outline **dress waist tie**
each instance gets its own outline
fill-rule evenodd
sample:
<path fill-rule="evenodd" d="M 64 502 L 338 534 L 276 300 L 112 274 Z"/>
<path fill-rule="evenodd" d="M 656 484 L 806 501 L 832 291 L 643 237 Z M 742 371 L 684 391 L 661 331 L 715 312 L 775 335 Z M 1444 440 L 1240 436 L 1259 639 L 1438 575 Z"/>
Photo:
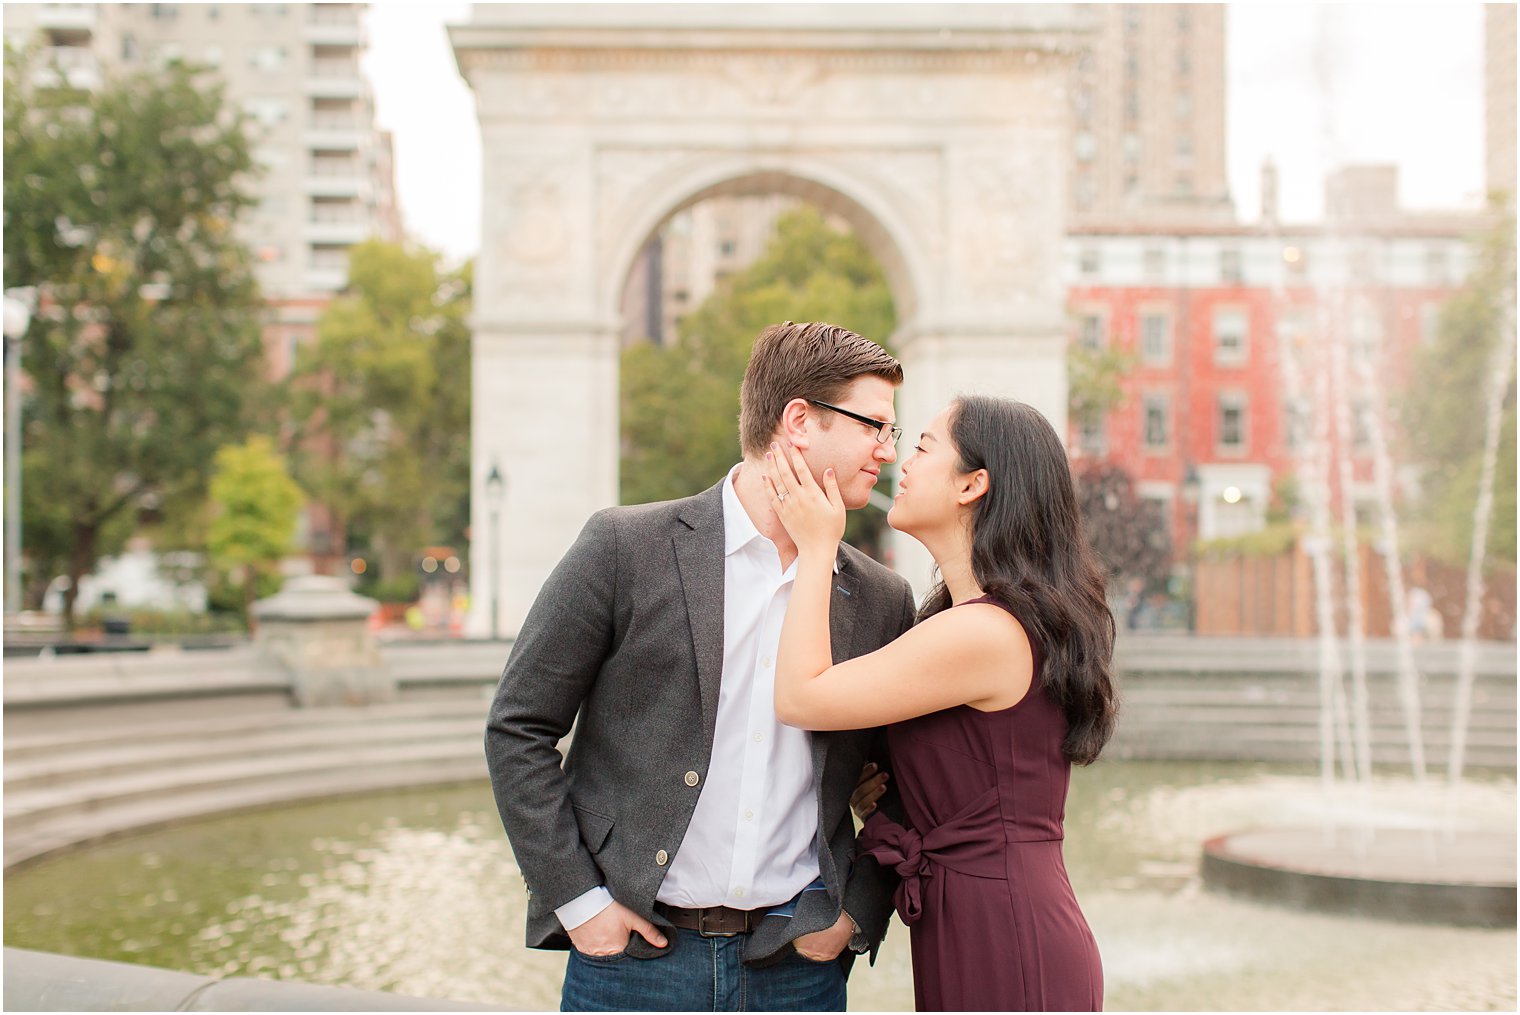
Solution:
<path fill-rule="evenodd" d="M 1005 851 L 996 788 L 974 801 L 959 814 L 923 834 L 891 820 L 879 811 L 866 820 L 859 842 L 860 854 L 871 856 L 883 866 L 892 868 L 902 879 L 894 894 L 894 903 L 904 924 L 911 926 L 922 917 L 923 880 L 934 875 L 936 867 L 944 867 L 962 874 L 989 879 L 1006 880 Z"/>

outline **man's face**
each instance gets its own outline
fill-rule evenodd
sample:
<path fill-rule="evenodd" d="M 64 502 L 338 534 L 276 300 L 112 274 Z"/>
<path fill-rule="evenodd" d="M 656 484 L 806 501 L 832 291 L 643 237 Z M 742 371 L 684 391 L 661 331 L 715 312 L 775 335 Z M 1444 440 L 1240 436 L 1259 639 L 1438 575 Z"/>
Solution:
<path fill-rule="evenodd" d="M 809 405 L 807 427 L 809 443 L 803 456 L 815 480 L 822 485 L 824 469 L 833 467 L 845 507 L 856 510 L 865 505 L 883 467 L 896 459 L 895 443 L 879 443 L 875 428 L 819 406 Z M 894 386 L 883 378 L 867 375 L 856 379 L 834 405 L 874 420 L 895 423 Z"/>

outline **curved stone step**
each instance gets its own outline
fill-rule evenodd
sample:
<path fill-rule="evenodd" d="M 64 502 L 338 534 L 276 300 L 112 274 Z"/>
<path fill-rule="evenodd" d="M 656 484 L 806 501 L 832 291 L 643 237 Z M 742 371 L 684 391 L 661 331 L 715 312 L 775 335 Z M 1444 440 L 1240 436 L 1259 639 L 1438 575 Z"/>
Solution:
<path fill-rule="evenodd" d="M 75 750 L 98 750 L 114 746 L 138 746 L 145 740 L 183 740 L 210 739 L 272 728 L 344 727 L 372 723 L 477 716 L 483 734 L 488 702 L 449 698 L 376 704 L 349 708 L 301 709 L 286 704 L 279 708 L 245 711 L 232 715 L 219 714 L 125 725 L 111 720 L 110 712 L 92 716 L 84 711 L 76 714 L 79 723 L 73 728 L 32 733 L 10 733 L 5 737 L 4 750 L 8 782 L 11 761 Z"/>
<path fill-rule="evenodd" d="M 43 823 L 13 829 L 7 819 L 4 840 L 4 863 L 7 868 L 90 841 L 224 813 L 287 804 L 303 800 L 382 791 L 390 788 L 483 781 L 486 776 L 481 758 L 432 758 L 338 770 L 303 771 L 286 778 L 202 788 L 154 798 L 103 802 L 93 809 L 55 815 Z"/>
<path fill-rule="evenodd" d="M 179 769 L 202 764 L 227 762 L 273 754 L 283 755 L 384 741 L 389 744 L 482 740 L 485 722 L 477 716 L 401 718 L 380 722 L 319 725 L 311 724 L 245 729 L 234 735 L 223 733 L 180 738 L 145 737 L 141 744 L 115 744 L 55 752 L 6 762 L 5 783 L 6 793 L 75 781 L 90 781 L 106 770 L 116 775 L 164 767 Z"/>
<path fill-rule="evenodd" d="M 371 771 L 415 765 L 425 766 L 437 761 L 469 762 L 478 778 L 487 777 L 482 744 L 478 738 L 399 745 L 340 746 L 336 748 L 123 773 L 59 785 L 7 790 L 4 800 L 4 821 L 7 841 L 16 831 L 54 822 L 65 816 L 159 798 L 297 779 L 312 773 L 346 773 L 357 776 Z"/>

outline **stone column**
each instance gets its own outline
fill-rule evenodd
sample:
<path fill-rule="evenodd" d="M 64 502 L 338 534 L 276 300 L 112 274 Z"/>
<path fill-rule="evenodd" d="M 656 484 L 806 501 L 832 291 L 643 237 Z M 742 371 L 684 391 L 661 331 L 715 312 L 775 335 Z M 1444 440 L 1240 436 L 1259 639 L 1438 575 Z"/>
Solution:
<path fill-rule="evenodd" d="M 365 705 L 395 699 L 397 682 L 385 669 L 367 622 L 379 604 L 351 592 L 340 578 L 310 574 L 288 580 L 277 595 L 256 602 L 252 609 L 259 622 L 254 647 L 290 675 L 292 697 L 298 706 Z"/>

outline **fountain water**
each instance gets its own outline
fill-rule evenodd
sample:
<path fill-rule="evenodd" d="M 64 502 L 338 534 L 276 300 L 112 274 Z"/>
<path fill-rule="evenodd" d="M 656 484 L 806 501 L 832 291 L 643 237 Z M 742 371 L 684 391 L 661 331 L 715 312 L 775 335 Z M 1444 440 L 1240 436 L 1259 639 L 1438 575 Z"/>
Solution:
<path fill-rule="evenodd" d="M 1363 436 L 1369 453 L 1381 552 L 1387 581 L 1396 664 L 1396 684 L 1415 793 L 1419 797 L 1426 769 L 1418 670 L 1415 663 L 1395 501 L 1394 464 L 1379 358 L 1385 347 L 1369 268 L 1378 262 L 1368 239 L 1342 227 L 1341 209 L 1330 206 L 1315 263 L 1318 334 L 1309 342 L 1286 327 L 1279 328 L 1280 367 L 1286 391 L 1305 393 L 1310 437 L 1296 446 L 1296 466 L 1308 514 L 1308 532 L 1302 544 L 1313 565 L 1320 679 L 1321 780 L 1327 813 L 1319 827 L 1257 829 L 1211 839 L 1204 847 L 1204 879 L 1214 886 L 1314 908 L 1348 909 L 1396 918 L 1509 925 L 1515 918 L 1515 844 L 1511 832 L 1456 831 L 1454 795 L 1471 707 L 1471 675 L 1459 675 L 1452 756 L 1452 791 L 1414 827 L 1381 827 L 1372 796 L 1370 724 L 1352 454 Z M 1480 493 L 1464 629 L 1464 664 L 1474 652 L 1483 542 L 1492 496 L 1492 469 L 1513 355 L 1513 321 L 1507 317 L 1488 397 L 1487 459 Z M 1345 567 L 1341 584 L 1352 680 L 1348 723 L 1331 556 L 1332 505 L 1338 497 Z M 1336 755 L 1360 791 L 1350 807 L 1332 807 Z M 1315 56 L 1327 100 L 1333 97 L 1332 72 L 1337 63 L 1322 43 Z M 1290 306 L 1280 268 L 1277 296 L 1279 316 Z M 1335 154 L 1335 133 L 1328 118 L 1325 152 Z"/>

